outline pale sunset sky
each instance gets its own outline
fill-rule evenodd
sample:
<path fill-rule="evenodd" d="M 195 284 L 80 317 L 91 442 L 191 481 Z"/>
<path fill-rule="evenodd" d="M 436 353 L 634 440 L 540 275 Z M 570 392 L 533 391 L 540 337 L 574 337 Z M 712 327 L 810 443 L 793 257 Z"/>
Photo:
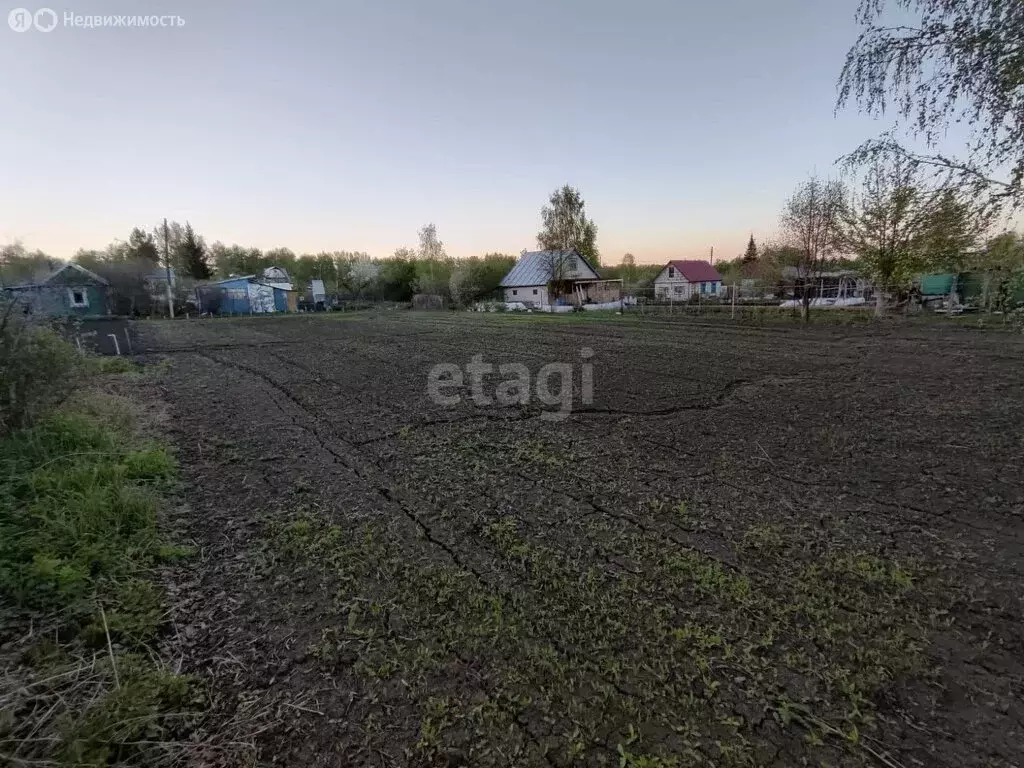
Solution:
<path fill-rule="evenodd" d="M 346 249 L 386 256 L 399 246 L 414 246 L 420 226 L 433 221 L 451 256 L 535 248 L 541 207 L 555 188 L 567 182 L 579 188 L 596 223 L 602 262 L 617 263 L 628 250 L 641 262 L 705 256 L 712 245 L 717 259 L 741 254 L 749 235 L 771 237 L 785 197 L 812 172 L 836 175 L 835 159 L 893 124 L 834 109 L 836 79 L 857 31 L 854 0 L 716 0 L 342 0 L 311 2 L 70 0 L 51 6 L 60 21 L 52 32 L 0 30 L 0 102 L 6 107 L 0 130 L 0 245 L 17 240 L 61 258 L 126 237 L 133 226 L 150 227 L 163 217 L 192 223 L 206 239 L 268 248 L 286 245 L 298 253 Z M 63 26 L 63 15 L 180 15 L 184 27 L 87 29 Z M 2 17 L 18 6 L 34 11 L 41 6 L 7 0 Z"/>

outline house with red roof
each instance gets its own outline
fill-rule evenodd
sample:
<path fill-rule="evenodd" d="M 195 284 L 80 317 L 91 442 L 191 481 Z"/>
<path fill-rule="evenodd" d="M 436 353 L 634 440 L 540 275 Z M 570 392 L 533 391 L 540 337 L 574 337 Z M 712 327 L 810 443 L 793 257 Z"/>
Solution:
<path fill-rule="evenodd" d="M 723 276 L 706 260 L 673 260 L 667 264 L 655 279 L 654 284 L 655 297 L 659 299 L 684 301 L 694 296 L 716 297 L 722 292 Z"/>

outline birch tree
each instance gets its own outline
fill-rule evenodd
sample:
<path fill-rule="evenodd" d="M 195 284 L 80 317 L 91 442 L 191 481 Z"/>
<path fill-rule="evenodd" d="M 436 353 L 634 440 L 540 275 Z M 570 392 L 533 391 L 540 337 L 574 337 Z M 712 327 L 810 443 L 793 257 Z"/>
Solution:
<path fill-rule="evenodd" d="M 539 247 L 543 250 L 558 251 L 575 250 L 596 266 L 598 262 L 599 253 L 596 242 L 597 228 L 593 221 L 586 216 L 585 202 L 579 190 L 566 185 L 552 193 L 549 204 L 541 209 L 542 228 L 537 237 Z"/>
<path fill-rule="evenodd" d="M 849 52 L 839 78 L 837 109 L 851 103 L 874 117 L 894 112 L 900 120 L 900 128 L 927 144 L 932 153 L 917 153 L 904 148 L 893 133 L 871 140 L 846 157 L 852 164 L 868 164 L 881 155 L 899 154 L 908 162 L 943 173 L 946 181 L 983 195 L 993 207 L 1024 205 L 1024 3 L 1019 0 L 862 0 L 856 17 L 863 30 Z M 971 131 L 965 157 L 951 157 L 933 152 L 954 123 Z M 901 24 L 886 24 L 889 10 L 899 15 Z"/>
<path fill-rule="evenodd" d="M 908 283 L 913 275 L 924 264 L 923 247 L 932 212 L 932 202 L 929 195 L 923 191 L 914 164 L 896 154 L 876 158 L 864 176 L 862 188 L 855 196 L 844 218 L 844 241 L 873 280 L 876 299 L 875 316 L 884 316 L 887 294 L 895 288 Z"/>
<path fill-rule="evenodd" d="M 562 289 L 560 284 L 572 277 L 575 273 L 577 268 L 577 253 L 573 250 L 554 250 L 548 249 L 543 252 L 542 259 L 542 269 L 553 298 L 561 294 Z"/>
<path fill-rule="evenodd" d="M 839 248 L 841 241 L 841 224 L 846 211 L 846 187 L 840 182 L 812 177 L 797 188 L 786 203 L 781 218 L 781 225 L 786 238 L 797 254 L 797 284 L 802 286 L 801 307 L 803 319 L 809 321 L 812 288 L 819 283 L 827 261 Z"/>

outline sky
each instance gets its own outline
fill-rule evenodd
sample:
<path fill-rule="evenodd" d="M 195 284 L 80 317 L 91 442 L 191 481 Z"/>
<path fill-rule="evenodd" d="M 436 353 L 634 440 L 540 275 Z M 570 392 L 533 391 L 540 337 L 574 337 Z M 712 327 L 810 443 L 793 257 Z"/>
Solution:
<path fill-rule="evenodd" d="M 642 263 L 741 254 L 751 232 L 759 240 L 773 236 L 784 200 L 809 174 L 837 175 L 836 158 L 893 125 L 846 110 L 835 114 L 836 79 L 856 34 L 856 0 L 716 0 L 347 0 L 267 3 L 260 0 L 82 0 L 50 5 L 59 20 L 53 31 L 0 29 L 0 104 L 0 244 L 16 241 L 66 259 L 79 248 L 99 248 L 164 218 L 190 222 L 207 240 L 307 252 L 359 249 L 380 257 L 416 243 L 419 228 L 432 221 L 451 256 L 534 249 L 542 204 L 565 182 L 580 189 L 596 225 L 602 262 L 616 263 L 629 251 Z M 79 28 L 63 24 L 64 15 L 175 15 L 184 26 Z M 3 18 L 17 5 L 36 11 L 39 6 L 5 0 Z"/>

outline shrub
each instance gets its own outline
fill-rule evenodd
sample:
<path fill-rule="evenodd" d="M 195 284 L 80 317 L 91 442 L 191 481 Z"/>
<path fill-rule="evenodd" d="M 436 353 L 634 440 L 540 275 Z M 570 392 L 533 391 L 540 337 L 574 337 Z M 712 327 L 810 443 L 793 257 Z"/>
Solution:
<path fill-rule="evenodd" d="M 138 367 L 133 361 L 126 357 L 118 356 L 111 357 L 95 357 L 89 358 L 92 369 L 98 373 L 109 374 L 131 373 L 137 371 Z"/>
<path fill-rule="evenodd" d="M 460 266 L 453 270 L 449 282 L 449 292 L 453 302 L 458 307 L 467 307 L 479 294 L 480 289 L 472 268 L 467 266 Z"/>
<path fill-rule="evenodd" d="M 0 442 L 0 495 L 11 511 L 0 523 L 0 595 L 20 611 L 63 611 L 66 619 L 78 620 L 92 613 L 89 599 L 101 581 L 120 583 L 146 569 L 158 558 L 159 544 L 155 521 L 156 501 L 144 484 L 174 477 L 174 462 L 164 449 L 132 450 L 118 443 L 111 431 L 90 418 L 76 414 L 56 413 Z"/>
<path fill-rule="evenodd" d="M 34 323 L 18 311 L 14 303 L 6 303 L 0 310 L 0 435 L 30 424 L 41 414 L 64 400 L 75 387 L 83 368 L 82 359 L 73 346 L 59 336 L 52 328 Z"/>
<path fill-rule="evenodd" d="M 446 303 L 445 296 L 438 294 L 417 293 L 412 298 L 413 308 L 419 310 L 440 310 L 445 308 Z"/>

